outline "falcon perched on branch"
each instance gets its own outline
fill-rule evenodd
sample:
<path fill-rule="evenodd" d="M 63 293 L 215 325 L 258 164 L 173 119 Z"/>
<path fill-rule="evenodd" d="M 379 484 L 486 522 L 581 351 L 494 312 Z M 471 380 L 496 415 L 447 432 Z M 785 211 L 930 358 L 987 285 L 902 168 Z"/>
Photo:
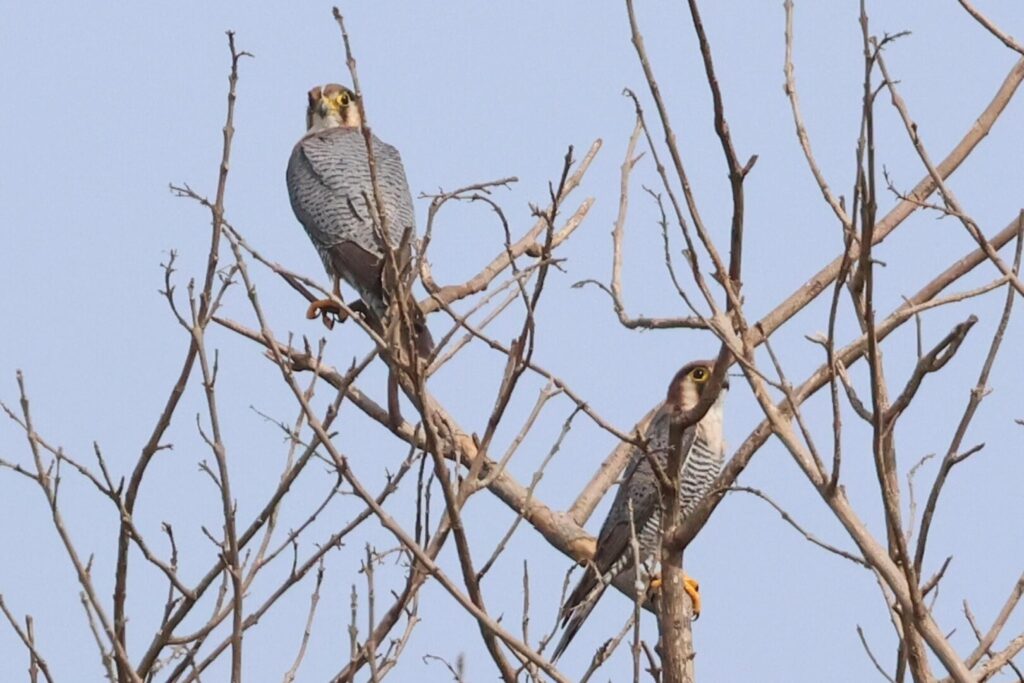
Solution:
<path fill-rule="evenodd" d="M 415 216 L 404 169 L 398 150 L 372 135 L 372 147 L 383 218 L 379 214 L 362 127 L 361 106 L 354 93 L 341 85 L 316 86 L 308 92 L 307 132 L 294 147 L 287 169 L 287 184 L 293 211 L 306 230 L 332 279 L 333 293 L 340 301 L 340 279 L 347 281 L 362 298 L 350 307 L 360 312 L 377 331 L 381 331 L 391 296 L 411 265 L 411 243 L 415 236 Z M 409 309 L 417 353 L 425 358 L 432 351 L 433 343 L 416 301 L 410 301 Z M 306 316 L 312 319 L 322 314 L 326 326 L 334 326 L 328 315 L 332 314 L 343 320 L 345 316 L 336 302 L 329 298 L 311 303 Z M 389 251 L 395 256 L 394 267 L 386 264 Z"/>
<path fill-rule="evenodd" d="M 613 585 L 628 596 L 634 597 L 636 577 L 635 556 L 631 542 L 630 507 L 639 550 L 641 584 L 648 587 L 644 607 L 653 611 L 650 592 L 660 586 L 661 523 L 661 501 L 658 476 L 651 464 L 652 457 L 664 471 L 668 461 L 671 415 L 674 410 L 688 411 L 697 404 L 714 370 L 714 361 L 698 361 L 687 364 L 677 372 L 669 386 L 665 402 L 652 419 L 645 435 L 648 442 L 648 455 L 635 448 L 615 498 L 599 534 L 594 557 L 561 611 L 561 618 L 565 631 L 553 653 L 552 662 L 562 654 L 607 587 Z M 720 395 L 700 422 L 686 429 L 682 435 L 682 470 L 680 481 L 681 510 L 684 517 L 696 506 L 720 472 L 724 461 L 723 409 L 728 383 L 724 381 Z M 693 600 L 695 615 L 700 613 L 700 601 L 697 582 L 687 576 L 684 587 Z"/>

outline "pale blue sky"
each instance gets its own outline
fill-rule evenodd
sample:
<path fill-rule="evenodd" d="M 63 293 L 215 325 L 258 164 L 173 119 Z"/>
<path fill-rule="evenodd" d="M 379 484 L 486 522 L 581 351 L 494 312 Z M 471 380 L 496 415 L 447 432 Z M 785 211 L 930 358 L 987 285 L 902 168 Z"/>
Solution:
<path fill-rule="evenodd" d="M 158 293 L 168 249 L 178 249 L 179 285 L 202 272 L 209 228 L 207 212 L 168 193 L 168 183 L 188 183 L 204 194 L 214 193 L 227 83 L 226 28 L 257 58 L 242 62 L 228 203 L 228 217 L 254 245 L 288 266 L 324 280 L 318 258 L 291 213 L 284 184 L 285 160 L 303 128 L 306 91 L 314 84 L 348 80 L 340 38 L 327 3 L 177 3 L 170 5 L 119 3 L 7 3 L 0 32 L 5 95 L 0 99 L 0 400 L 16 404 L 15 368 L 24 369 L 40 433 L 87 462 L 96 439 L 116 474 L 129 474 L 179 368 L 188 342 Z M 574 199 L 597 197 L 589 218 L 561 253 L 565 273 L 553 272 L 540 310 L 537 361 L 562 376 L 604 416 L 625 430 L 661 397 L 674 369 L 717 348 L 709 335 L 680 331 L 641 334 L 620 329 L 604 294 L 569 287 L 582 278 L 608 279 L 619 170 L 634 114 L 621 89 L 632 86 L 650 107 L 621 3 L 533 2 L 505 5 L 374 2 L 344 6 L 374 132 L 401 150 L 414 195 L 513 174 L 522 181 L 499 197 L 517 234 L 532 224 L 528 202 L 541 203 L 570 143 L 580 157 L 598 136 L 605 146 Z M 694 629 L 699 677 L 705 681 L 863 681 L 876 676 L 856 637 L 858 623 L 887 667 L 893 660 L 891 628 L 872 575 L 807 544 L 760 501 L 738 494 L 725 501 L 687 555 L 687 571 L 701 580 L 706 611 Z M 783 92 L 783 3 L 706 2 L 705 16 L 737 151 L 761 156 L 747 183 L 746 305 L 756 319 L 839 252 L 840 234 L 803 161 Z M 1024 323 L 1013 319 L 985 401 L 966 442 L 986 442 L 986 450 L 954 472 L 935 522 L 927 567 L 955 555 L 936 606 L 936 618 L 961 652 L 974 644 L 960 607 L 965 597 L 984 625 L 992 619 L 1024 564 L 1021 441 Z M 942 158 L 983 109 L 1016 59 L 952 1 L 871 4 L 874 32 L 914 31 L 889 49 L 887 59 L 933 158 Z M 0 591 L 15 614 L 34 614 L 38 643 L 59 680 L 99 680 L 102 674 L 78 599 L 77 584 L 54 534 L 41 495 L 24 479 L 3 470 L 0 474 Z M 796 71 L 804 113 L 819 163 L 837 192 L 850 196 L 862 74 L 856 2 L 796 3 Z M 706 221 L 724 251 L 731 205 L 710 104 L 688 17 L 681 3 L 639 3 L 639 18 Z M 252 345 L 214 328 L 209 341 L 221 350 L 220 398 L 238 513 L 247 520 L 275 484 L 286 452 L 279 431 L 249 407 L 290 422 L 296 414 L 275 370 Z M 219 497 L 196 463 L 210 456 L 194 430 L 203 397 L 193 384 L 167 437 L 176 447 L 160 453 L 143 486 L 137 522 L 161 553 L 160 521 L 175 524 L 187 582 L 204 573 L 215 552 L 198 527 L 220 528 Z M 947 371 L 930 381 L 897 432 L 901 464 L 945 450 L 977 374 L 1004 299 L 1002 293 L 925 315 L 926 344 L 973 311 L 981 320 Z M 988 235 L 1005 226 L 1021 207 L 1024 107 L 1016 100 L 950 185 Z M 972 246 L 960 224 L 920 214 L 878 249 L 878 309 L 888 311 Z M 466 654 L 470 681 L 496 677 L 474 625 L 435 584 L 423 590 L 420 623 L 394 680 L 449 680 L 444 668 L 420 657 Z M 518 630 L 522 560 L 529 559 L 533 598 L 532 637 L 550 628 L 567 560 L 524 527 L 483 587 L 491 611 Z M 348 597 L 366 542 L 392 548 L 394 541 L 372 522 L 331 557 L 311 646 L 299 680 L 323 680 L 347 662 Z M 633 314 L 683 314 L 664 272 L 654 209 L 639 186 L 658 182 L 647 157 L 634 178 L 625 273 L 627 299 Z M 767 491 L 815 534 L 849 549 L 841 530 L 777 441 L 767 443 L 740 481 Z M 500 249 L 501 229 L 481 206 L 443 213 L 431 261 L 441 283 L 465 278 Z M 248 680 L 277 680 L 292 663 L 311 591 L 308 579 L 245 636 Z M 81 553 L 94 553 L 97 589 L 109 597 L 116 536 L 116 510 L 66 470 L 60 500 Z M 473 348 L 430 387 L 468 430 L 482 432 L 502 368 L 499 357 Z M 580 418 L 537 491 L 542 501 L 563 509 L 615 444 L 607 434 Z M 346 405 L 338 442 L 364 480 L 377 486 L 405 455 L 402 447 Z M 844 482 L 863 519 L 881 534 L 881 513 L 865 430 L 848 415 Z M 819 301 L 772 338 L 792 380 L 801 380 L 822 361 L 821 351 L 802 337 L 827 327 L 827 306 Z M 131 652 L 137 658 L 159 618 L 164 582 L 136 556 L 131 577 Z M 909 189 L 924 173 L 892 108 L 883 105 L 878 118 L 878 154 L 899 189 Z M 622 596 L 608 594 L 561 662 L 568 676 L 580 675 L 596 646 L 619 629 L 631 606 Z M 256 274 L 278 336 L 323 334 L 293 292 L 263 270 Z M 465 511 L 481 563 L 512 514 L 483 493 Z M 526 482 L 571 408 L 555 402 L 510 469 Z M 334 480 L 325 467 L 312 465 L 282 512 L 281 530 L 300 521 Z M 729 440 L 738 445 L 760 417 L 749 391 L 736 381 L 726 412 Z M 890 381 L 900 387 L 914 358 L 909 327 L 885 345 Z M 0 680 L 22 680 L 27 660 L 9 627 L 0 626 Z M 327 360 L 343 367 L 369 346 L 348 324 L 332 334 Z M 304 541 L 304 550 L 342 525 L 359 507 L 348 497 L 333 504 Z M 983 8 L 1011 34 L 1024 35 L 1024 6 L 1005 0 Z M 529 376 L 497 443 L 513 436 L 542 384 Z M 7 420 L 0 422 L 0 458 L 28 462 L 24 436 Z M 806 409 L 819 447 L 831 447 L 830 418 L 823 394 Z M 230 294 L 224 314 L 252 322 L 240 287 Z M 631 667 L 624 648 L 599 679 L 625 680 Z M 411 521 L 412 487 L 405 487 L 390 504 L 397 517 Z M 374 370 L 362 386 L 381 398 L 384 374 Z M 958 290 L 996 277 L 985 263 Z M 935 459 L 921 469 L 920 498 L 937 470 Z M 520 324 L 511 316 L 494 333 L 507 340 Z M 224 680 L 226 668 L 217 665 L 206 679 Z M 643 633 L 653 639 L 656 624 L 647 615 Z M 416 201 L 421 231 L 428 202 Z M 1004 635 L 1024 629 L 1018 614 Z M 458 577 L 452 552 L 442 564 Z M 596 532 L 604 506 L 587 527 Z M 843 341 L 855 332 L 847 317 Z"/>

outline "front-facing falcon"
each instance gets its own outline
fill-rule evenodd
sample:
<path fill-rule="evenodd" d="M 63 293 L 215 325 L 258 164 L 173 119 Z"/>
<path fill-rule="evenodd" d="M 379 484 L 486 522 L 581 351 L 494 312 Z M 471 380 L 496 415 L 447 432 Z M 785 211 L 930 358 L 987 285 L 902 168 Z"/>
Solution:
<path fill-rule="evenodd" d="M 395 148 L 372 136 L 372 146 L 377 184 L 384 215 L 382 222 L 378 214 L 359 104 L 354 93 L 341 85 L 329 84 L 309 90 L 305 134 L 294 147 L 288 164 L 286 176 L 292 208 L 317 250 L 332 281 L 334 295 L 340 299 L 340 278 L 349 283 L 362 299 L 350 307 L 364 314 L 372 326 L 381 332 L 391 295 L 398 285 L 392 281 L 396 269 L 385 267 L 386 250 L 383 237 L 396 257 L 397 273 L 405 272 L 411 262 L 411 243 L 415 236 L 414 210 L 401 157 Z M 417 352 L 423 357 L 431 353 L 433 342 L 415 300 L 409 306 Z M 330 327 L 329 313 L 345 319 L 339 306 L 329 298 L 313 302 L 306 313 L 310 319 L 322 314 Z"/>
<path fill-rule="evenodd" d="M 648 587 L 647 598 L 660 580 L 661 518 L 662 509 L 658 478 L 647 454 L 635 447 L 614 500 L 600 531 L 594 556 L 587 566 L 584 574 L 562 609 L 561 616 L 565 631 L 553 653 L 553 661 L 561 655 L 608 586 L 612 585 L 631 598 L 636 596 L 635 555 L 631 546 L 630 507 L 639 550 L 641 585 Z M 724 382 L 720 394 L 702 419 L 684 431 L 682 437 L 683 462 L 680 483 L 681 510 L 684 519 L 706 494 L 721 470 L 724 459 L 723 409 L 728 383 Z M 649 453 L 663 469 L 667 466 L 671 417 L 674 411 L 687 411 L 697 404 L 713 373 L 715 361 L 696 361 L 688 364 L 678 371 L 669 385 L 666 400 L 653 417 L 645 434 Z M 696 581 L 686 577 L 685 589 L 693 600 L 695 613 L 699 613 L 700 604 Z M 653 611 L 653 604 L 648 598 L 643 606 Z"/>

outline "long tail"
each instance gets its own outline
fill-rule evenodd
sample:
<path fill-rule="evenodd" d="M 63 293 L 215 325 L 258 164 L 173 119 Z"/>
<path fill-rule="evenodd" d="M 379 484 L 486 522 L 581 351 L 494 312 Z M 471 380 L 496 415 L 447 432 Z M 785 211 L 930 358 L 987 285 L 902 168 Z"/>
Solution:
<path fill-rule="evenodd" d="M 412 300 L 412 331 L 415 351 L 419 358 L 428 359 L 434 348 L 434 341 L 425 321 L 425 317 L 414 300 Z M 400 410 L 398 380 L 394 370 L 390 368 L 388 378 L 388 403 L 389 421 L 393 429 L 397 429 L 403 420 Z"/>
<path fill-rule="evenodd" d="M 414 300 L 412 304 L 414 308 L 412 324 L 416 351 L 419 356 L 426 359 L 432 352 L 434 348 L 434 342 L 429 329 L 426 324 L 425 317 Z"/>
<path fill-rule="evenodd" d="M 551 659 L 553 663 L 557 661 L 576 635 L 583 623 L 588 617 L 606 588 L 608 584 L 599 580 L 584 600 L 567 610 L 563 618 L 564 632 L 552 654 Z"/>

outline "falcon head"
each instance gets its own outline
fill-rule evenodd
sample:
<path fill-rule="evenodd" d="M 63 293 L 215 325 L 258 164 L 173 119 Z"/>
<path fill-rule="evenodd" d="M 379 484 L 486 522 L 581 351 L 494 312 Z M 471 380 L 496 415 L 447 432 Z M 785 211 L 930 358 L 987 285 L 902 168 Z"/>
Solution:
<path fill-rule="evenodd" d="M 697 404 L 712 375 L 715 364 L 714 360 L 703 360 L 689 363 L 681 368 L 676 374 L 669 386 L 666 399 L 666 403 L 677 406 L 683 410 L 688 410 Z M 715 403 L 720 404 L 724 399 L 729 387 L 728 376 L 723 381 L 722 390 Z"/>
<path fill-rule="evenodd" d="M 328 84 L 321 86 L 316 86 L 309 91 L 306 120 L 308 133 L 331 128 L 346 127 L 359 128 L 362 122 L 361 114 L 356 96 L 350 89 L 338 84 Z"/>

